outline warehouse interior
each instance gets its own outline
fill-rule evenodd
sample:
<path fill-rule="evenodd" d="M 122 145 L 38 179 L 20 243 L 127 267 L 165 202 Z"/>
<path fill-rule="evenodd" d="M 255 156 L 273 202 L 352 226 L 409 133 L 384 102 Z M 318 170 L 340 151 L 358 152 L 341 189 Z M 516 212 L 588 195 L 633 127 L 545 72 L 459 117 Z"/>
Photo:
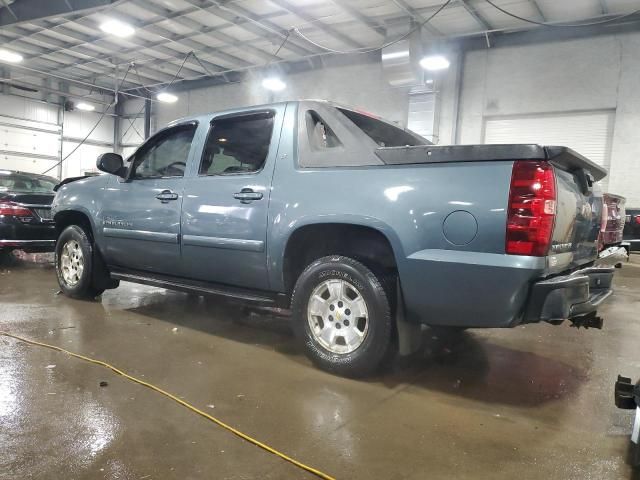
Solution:
<path fill-rule="evenodd" d="M 60 295 L 53 252 L 15 250 L 0 259 L 0 331 L 11 335 L 0 337 L 0 478 L 149 479 L 422 478 L 631 479 L 640 477 L 629 461 L 634 417 L 614 404 L 614 384 L 618 375 L 639 378 L 637 305 L 640 300 L 640 261 L 632 251 L 614 274 L 614 294 L 598 311 L 605 321 L 603 330 L 572 328 L 545 323 L 455 332 L 422 328 L 416 351 L 391 359 L 380 372 L 366 379 L 343 378 L 315 368 L 295 344 L 287 310 L 256 307 L 229 300 L 126 282 L 88 302 Z M 259 105 L 310 99 L 333 101 L 417 133 L 434 145 L 517 144 L 564 145 L 608 172 L 599 183 L 602 191 L 624 197 L 628 219 L 640 225 L 640 141 L 640 0 L 45 0 L 0 0 L 0 173 L 15 171 L 64 179 L 102 175 L 95 160 L 112 151 L 127 159 L 149 138 L 177 119 Z M 94 364 L 69 356 L 66 350 L 104 363 Z M 139 380 L 133 382 L 111 366 Z"/>

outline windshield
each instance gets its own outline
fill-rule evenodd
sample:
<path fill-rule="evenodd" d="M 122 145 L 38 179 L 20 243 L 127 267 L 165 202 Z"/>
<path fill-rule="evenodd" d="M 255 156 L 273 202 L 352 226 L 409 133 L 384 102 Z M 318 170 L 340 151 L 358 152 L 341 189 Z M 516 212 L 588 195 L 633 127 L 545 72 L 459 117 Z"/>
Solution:
<path fill-rule="evenodd" d="M 402 147 L 407 146 L 430 145 L 431 142 L 408 130 L 404 130 L 372 116 L 343 108 L 337 108 L 342 113 L 377 144 L 381 147 Z"/>
<path fill-rule="evenodd" d="M 50 177 L 33 177 L 23 174 L 15 174 L 11 173 L 8 175 L 0 175 L 0 192 L 16 192 L 39 193 L 53 193 L 53 188 L 59 182 L 55 179 Z"/>

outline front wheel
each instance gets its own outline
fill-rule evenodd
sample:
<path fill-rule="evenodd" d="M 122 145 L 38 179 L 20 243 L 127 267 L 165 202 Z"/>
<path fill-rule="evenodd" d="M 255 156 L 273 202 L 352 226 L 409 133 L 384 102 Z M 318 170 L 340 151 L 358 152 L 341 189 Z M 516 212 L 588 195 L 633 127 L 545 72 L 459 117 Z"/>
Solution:
<path fill-rule="evenodd" d="M 321 368 L 344 376 L 364 376 L 376 370 L 389 352 L 393 342 L 393 322 L 389 297 L 379 278 L 363 264 L 351 258 L 336 255 L 320 258 L 307 267 L 298 279 L 293 293 L 292 306 L 296 335 L 303 344 L 306 352 L 313 362 Z"/>
<path fill-rule="evenodd" d="M 87 299 L 95 298 L 103 293 L 104 289 L 95 285 L 94 276 L 93 246 L 85 231 L 80 226 L 71 225 L 62 232 L 57 241 L 55 252 L 55 262 L 57 278 L 61 291 L 66 295 L 74 298 Z"/>

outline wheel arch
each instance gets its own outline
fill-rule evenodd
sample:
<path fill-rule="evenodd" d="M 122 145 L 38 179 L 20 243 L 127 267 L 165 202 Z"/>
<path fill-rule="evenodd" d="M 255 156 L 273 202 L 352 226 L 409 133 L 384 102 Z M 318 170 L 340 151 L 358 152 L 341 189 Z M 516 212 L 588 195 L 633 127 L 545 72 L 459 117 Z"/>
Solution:
<path fill-rule="evenodd" d="M 57 237 L 61 234 L 64 229 L 71 225 L 78 225 L 84 228 L 92 241 L 95 241 L 95 227 L 90 215 L 85 211 L 81 209 L 67 209 L 69 210 L 58 211 L 54 216 L 55 226 L 56 224 Z"/>
<path fill-rule="evenodd" d="M 325 219 L 307 219 L 292 226 L 283 244 L 279 258 L 282 288 L 289 296 L 299 275 L 306 266 L 314 260 L 330 254 L 339 254 L 357 259 L 373 270 L 381 271 L 397 271 L 402 255 L 402 246 L 390 227 L 382 222 L 365 219 L 348 218 L 340 220 L 334 219 L 330 222 Z"/>

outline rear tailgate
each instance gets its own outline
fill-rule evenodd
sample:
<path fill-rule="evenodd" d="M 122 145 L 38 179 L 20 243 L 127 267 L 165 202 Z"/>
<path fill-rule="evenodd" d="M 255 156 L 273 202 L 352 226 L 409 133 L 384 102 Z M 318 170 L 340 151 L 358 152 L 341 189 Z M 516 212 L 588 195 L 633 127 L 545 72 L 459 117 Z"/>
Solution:
<path fill-rule="evenodd" d="M 548 161 L 555 167 L 557 194 L 557 211 L 550 252 L 549 266 L 551 271 L 578 267 L 594 261 L 598 255 L 598 241 L 603 220 L 603 195 L 597 182 L 606 176 L 606 170 L 590 161 L 571 149 L 564 147 L 545 147 Z"/>

